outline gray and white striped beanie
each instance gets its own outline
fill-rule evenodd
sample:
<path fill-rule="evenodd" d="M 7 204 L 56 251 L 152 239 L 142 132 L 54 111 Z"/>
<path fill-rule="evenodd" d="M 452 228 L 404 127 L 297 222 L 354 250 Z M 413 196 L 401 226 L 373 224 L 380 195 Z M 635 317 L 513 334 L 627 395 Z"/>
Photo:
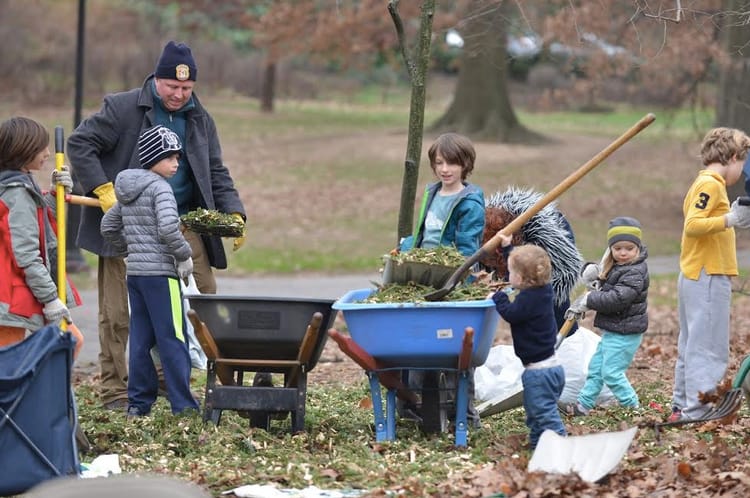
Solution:
<path fill-rule="evenodd" d="M 162 125 L 157 125 L 144 131 L 139 138 L 138 144 L 139 150 L 139 160 L 142 168 L 149 169 L 161 160 L 182 151 L 182 144 L 177 134 Z"/>

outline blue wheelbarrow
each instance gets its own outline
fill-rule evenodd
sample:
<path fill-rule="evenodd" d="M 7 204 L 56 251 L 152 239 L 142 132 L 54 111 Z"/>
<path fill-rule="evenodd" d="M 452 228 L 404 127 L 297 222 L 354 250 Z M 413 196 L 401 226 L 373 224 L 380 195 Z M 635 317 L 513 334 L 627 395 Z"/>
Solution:
<path fill-rule="evenodd" d="M 349 337 L 331 328 L 328 335 L 337 342 L 340 349 L 365 370 L 369 380 L 375 420 L 376 441 L 395 440 L 396 397 L 415 407 L 420 414 L 423 433 L 442 432 L 447 429 L 449 414 L 455 412 L 455 446 L 467 446 L 467 421 L 468 391 L 471 369 L 485 362 L 494 338 L 499 318 L 493 300 L 461 301 L 445 301 L 414 303 L 361 303 L 372 293 L 373 289 L 361 289 L 348 292 L 333 304 L 333 309 L 342 311 L 349 333 Z M 424 370 L 424 379 L 421 391 L 416 391 L 404 381 L 404 373 L 413 370 Z M 384 410 L 380 385 L 386 387 L 386 404 Z M 451 386 L 449 380 L 454 374 L 457 378 L 456 386 Z"/>

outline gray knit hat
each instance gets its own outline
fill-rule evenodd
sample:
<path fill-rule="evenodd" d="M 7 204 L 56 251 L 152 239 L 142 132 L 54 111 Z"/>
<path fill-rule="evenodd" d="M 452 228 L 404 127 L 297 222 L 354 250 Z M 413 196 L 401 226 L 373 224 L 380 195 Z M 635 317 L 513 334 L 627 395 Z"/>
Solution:
<path fill-rule="evenodd" d="M 139 160 L 142 168 L 149 169 L 161 160 L 170 156 L 176 153 L 181 153 L 182 149 L 182 144 L 177 134 L 162 125 L 158 125 L 144 131 L 139 138 L 138 144 L 139 152 Z"/>
<path fill-rule="evenodd" d="M 622 241 L 629 241 L 634 243 L 639 246 L 641 245 L 642 230 L 640 222 L 635 218 L 623 216 L 624 217 L 616 217 L 609 222 L 609 228 L 607 233 L 608 245 L 610 247 L 617 242 Z"/>

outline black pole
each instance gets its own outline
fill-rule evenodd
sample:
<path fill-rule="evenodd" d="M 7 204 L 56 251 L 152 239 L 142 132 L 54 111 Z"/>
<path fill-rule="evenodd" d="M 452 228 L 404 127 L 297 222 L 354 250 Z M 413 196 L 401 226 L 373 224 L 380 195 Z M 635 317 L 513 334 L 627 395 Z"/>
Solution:
<path fill-rule="evenodd" d="M 77 127 L 81 120 L 81 115 L 83 91 L 84 65 L 85 26 L 85 10 L 86 12 L 85 0 L 79 0 L 78 17 L 77 42 L 76 59 L 75 94 L 75 108 L 73 128 Z"/>
<path fill-rule="evenodd" d="M 73 129 L 77 127 L 81 121 L 84 80 L 85 16 L 86 7 L 85 0 L 78 0 L 78 21 L 76 55 L 75 94 Z M 81 213 L 81 206 L 69 204 L 66 227 L 67 231 L 66 246 L 66 268 L 69 273 L 75 273 L 88 271 L 89 267 L 80 249 L 77 245 L 77 235 L 80 223 Z M 73 193 L 80 195 L 82 194 L 80 183 L 75 179 L 75 171 L 72 172 L 74 182 Z"/>

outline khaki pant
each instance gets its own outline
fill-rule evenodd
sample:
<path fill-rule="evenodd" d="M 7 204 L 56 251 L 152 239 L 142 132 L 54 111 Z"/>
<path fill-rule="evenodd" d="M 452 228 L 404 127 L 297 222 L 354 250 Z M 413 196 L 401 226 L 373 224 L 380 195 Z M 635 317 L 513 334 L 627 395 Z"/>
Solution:
<path fill-rule="evenodd" d="M 21 327 L 4 326 L 0 326 L 0 347 L 8 346 L 22 341 L 25 337 L 26 329 Z"/>
<path fill-rule="evenodd" d="M 100 394 L 102 403 L 106 404 L 119 399 L 127 399 L 127 367 L 126 350 L 129 328 L 128 298 L 126 280 L 126 267 L 122 258 L 112 257 L 99 257 L 98 270 L 99 328 L 101 389 Z M 184 235 L 191 247 L 194 266 L 194 277 L 201 294 L 216 294 L 216 280 L 210 265 L 200 236 L 187 230 Z"/>

